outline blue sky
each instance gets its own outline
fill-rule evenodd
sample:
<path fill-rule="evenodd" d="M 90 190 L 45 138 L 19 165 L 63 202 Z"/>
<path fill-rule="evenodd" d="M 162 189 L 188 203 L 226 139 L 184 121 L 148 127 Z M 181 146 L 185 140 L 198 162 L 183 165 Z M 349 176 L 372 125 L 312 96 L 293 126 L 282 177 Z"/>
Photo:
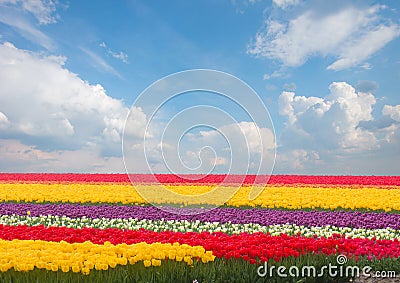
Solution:
<path fill-rule="evenodd" d="M 238 77 L 254 89 L 269 110 L 276 135 L 267 147 L 275 142 L 276 158 L 274 173 L 300 174 L 400 174 L 400 101 L 399 96 L 400 64 L 400 5 L 398 1 L 313 1 L 292 0 L 251 1 L 81 1 L 0 0 L 0 171 L 29 172 L 124 172 L 121 148 L 123 128 L 128 110 L 141 92 L 158 79 L 176 72 L 193 69 L 215 69 Z M 204 152 L 203 160 L 217 165 L 215 173 L 223 173 L 229 169 L 224 142 L 212 128 L 200 128 L 188 134 L 181 148 L 184 163 L 195 167 L 199 160 L 198 150 L 207 145 L 214 147 L 214 152 Z M 164 108 L 154 129 L 149 149 L 151 167 L 158 172 L 165 171 L 158 141 L 154 137 L 159 136 L 166 121 L 185 106 L 207 102 L 228 112 L 237 113 L 235 106 L 204 94 L 182 97 Z M 254 131 L 262 132 L 268 140 L 272 131 L 251 123 L 238 113 L 236 124 L 218 125 L 232 134 L 237 130 L 249 138 Z M 135 109 L 132 117 L 137 137 L 142 135 L 149 118 L 143 109 Z M 256 143 L 249 151 L 252 158 L 261 154 Z M 139 161 L 137 171 L 143 171 Z"/>

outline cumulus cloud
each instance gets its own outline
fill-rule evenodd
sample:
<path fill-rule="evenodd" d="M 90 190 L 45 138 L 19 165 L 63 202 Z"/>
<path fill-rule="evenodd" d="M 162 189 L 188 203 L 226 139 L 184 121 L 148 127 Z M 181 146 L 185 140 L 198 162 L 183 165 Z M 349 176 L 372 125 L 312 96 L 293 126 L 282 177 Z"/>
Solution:
<path fill-rule="evenodd" d="M 333 149 L 351 150 L 349 151 L 368 149 L 373 147 L 377 144 L 374 137 L 370 132 L 360 129 L 358 126 L 361 121 L 367 121 L 372 120 L 372 108 L 376 101 L 375 97 L 370 93 L 357 93 L 351 85 L 343 82 L 331 83 L 329 89 L 331 93 L 323 98 L 313 97 L 296 96 L 294 92 L 283 92 L 279 99 L 279 106 L 280 114 L 288 117 L 287 128 L 297 132 L 301 132 L 304 139 L 309 140 L 309 143 L 320 148 L 326 146 Z"/>
<path fill-rule="evenodd" d="M 127 119 L 126 124 L 124 124 L 125 128 L 124 131 L 124 135 L 125 135 L 131 139 L 132 138 L 143 139 L 143 137 L 151 138 L 149 131 L 146 132 L 147 119 L 146 115 L 142 110 L 140 107 L 132 107 L 130 110 L 130 114 Z M 120 123 L 119 126 L 123 126 Z M 120 122 L 120 120 L 117 121 Z"/>
<path fill-rule="evenodd" d="M 384 105 L 383 110 L 382 108 L 382 113 L 383 115 L 387 115 L 391 117 L 394 120 L 398 122 L 400 122 L 400 105 L 393 106 L 389 105 Z"/>
<path fill-rule="evenodd" d="M 313 97 L 299 96 L 292 92 L 283 91 L 279 98 L 279 113 L 287 118 L 285 128 L 279 140 L 278 159 L 277 158 L 278 169 L 287 172 L 309 172 L 329 174 L 334 173 L 363 174 L 368 173 L 372 174 L 387 170 L 387 173 L 396 171 L 391 167 L 395 159 L 399 158 L 400 151 L 393 148 L 400 147 L 400 105 L 393 106 L 385 105 L 382 110 L 382 116 L 377 118 L 373 116 L 373 108 L 376 102 L 376 97 L 371 93 L 358 91 L 346 82 L 334 82 L 329 87 L 329 94 L 322 97 Z M 366 159 L 375 160 L 385 169 L 375 167 L 372 163 L 366 163 Z"/>
<path fill-rule="evenodd" d="M 381 13 L 386 7 L 382 5 L 367 6 L 353 5 L 347 1 L 339 1 L 328 5 L 310 5 L 294 13 L 286 14 L 276 17 L 276 12 L 271 14 L 248 48 L 248 53 L 256 56 L 280 61 L 283 65 L 295 67 L 303 64 L 310 58 L 315 56 L 332 57 L 337 59 L 326 68 L 337 71 L 361 64 L 388 43 L 400 35 L 400 28 L 398 24 L 387 21 Z M 274 1 L 278 2 L 287 3 L 294 1 Z"/>
<path fill-rule="evenodd" d="M 0 132 L 3 139 L 8 140 L 15 139 L 20 141 L 21 146 L 32 147 L 38 152 L 49 153 L 55 160 L 64 157 L 67 162 L 68 157 L 95 146 L 96 150 L 89 150 L 90 154 L 82 155 L 104 161 L 104 156 L 115 156 L 121 159 L 121 137 L 128 109 L 122 102 L 109 96 L 100 84 L 92 85 L 64 67 L 65 57 L 59 56 L 46 56 L 17 48 L 9 42 L 0 45 Z M 136 119 L 137 129 L 130 129 L 131 133 L 137 132 L 142 133 L 146 123 L 146 117 L 140 109 L 135 109 L 131 119 Z M 51 164 L 59 164 L 60 168 L 65 168 L 59 163 L 54 162 Z"/>
<path fill-rule="evenodd" d="M 74 136 L 73 139 L 94 136 L 100 133 L 109 134 L 115 129 L 120 135 L 128 110 L 121 101 L 114 99 L 107 95 L 102 85 L 91 85 L 63 67 L 64 57 L 44 57 L 35 53 L 19 49 L 8 43 L 4 43 L 0 48 L 1 81 L 0 92 L 0 106 L 2 111 L 8 118 L 12 126 L 10 131 L 15 134 L 23 134 L 31 136 L 56 137 Z"/>

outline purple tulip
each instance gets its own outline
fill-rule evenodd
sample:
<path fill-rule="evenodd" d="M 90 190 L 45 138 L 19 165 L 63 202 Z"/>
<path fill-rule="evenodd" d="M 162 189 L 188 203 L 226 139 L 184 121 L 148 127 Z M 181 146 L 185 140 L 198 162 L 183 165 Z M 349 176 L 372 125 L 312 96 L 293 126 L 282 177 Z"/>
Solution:
<path fill-rule="evenodd" d="M 52 204 L 9 203 L 0 203 L 0 215 L 26 215 L 29 210 L 31 216 L 50 215 L 66 216 L 72 218 L 82 217 L 85 216 L 91 218 L 132 218 L 154 220 L 158 220 L 162 218 L 166 220 L 184 220 L 193 221 L 198 220 L 202 222 L 219 222 L 223 223 L 230 222 L 238 224 L 255 223 L 265 226 L 277 224 L 292 224 L 308 226 L 324 226 L 328 225 L 340 227 L 365 228 L 369 229 L 390 228 L 400 230 L 400 214 L 394 214 L 382 212 L 331 211 L 294 211 L 263 209 L 216 208 L 212 210 L 201 213 L 202 209 L 186 208 L 172 208 L 173 213 L 167 212 L 152 206 L 129 206 L 107 205 Z M 195 209 L 198 214 L 192 214 Z"/>

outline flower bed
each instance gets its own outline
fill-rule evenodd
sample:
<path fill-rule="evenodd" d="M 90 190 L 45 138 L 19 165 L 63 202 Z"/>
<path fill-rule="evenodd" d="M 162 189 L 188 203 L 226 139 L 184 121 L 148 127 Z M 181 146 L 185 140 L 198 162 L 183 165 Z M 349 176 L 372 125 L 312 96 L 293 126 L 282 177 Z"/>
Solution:
<path fill-rule="evenodd" d="M 247 199 L 255 176 L 231 176 L 215 175 L 199 177 L 197 181 L 186 181 L 171 175 L 157 175 L 156 179 L 172 190 L 186 194 L 197 194 L 214 188 L 225 178 L 230 178 L 225 190 L 237 189 L 236 180 L 245 180 L 231 199 L 221 207 L 210 210 L 201 207 L 214 203 L 197 203 L 195 199 L 189 204 L 158 196 L 155 202 L 168 207 L 168 211 L 149 205 L 130 183 L 127 175 L 109 174 L 0 174 L 0 281 L 55 281 L 76 282 L 80 281 L 183 282 L 265 282 L 296 282 L 307 276 L 299 274 L 286 279 L 276 275 L 263 277 L 257 271 L 266 264 L 278 266 L 303 268 L 311 265 L 318 269 L 330 264 L 353 266 L 361 268 L 368 266 L 375 270 L 388 270 L 400 272 L 400 177 L 306 176 L 271 176 L 269 184 L 255 200 Z M 131 175 L 131 179 L 156 194 L 160 184 L 153 183 L 154 177 L 143 175 Z M 307 282 L 347 281 L 353 275 L 343 274 L 334 277 L 325 273 L 320 276 L 308 276 Z M 338 256 L 345 256 L 346 262 L 338 264 Z"/>

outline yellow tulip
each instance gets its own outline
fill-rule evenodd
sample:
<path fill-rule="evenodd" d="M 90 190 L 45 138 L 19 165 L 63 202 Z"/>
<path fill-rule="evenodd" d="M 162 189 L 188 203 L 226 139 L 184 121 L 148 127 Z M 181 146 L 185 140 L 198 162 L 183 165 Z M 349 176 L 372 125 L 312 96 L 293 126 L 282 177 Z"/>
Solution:
<path fill-rule="evenodd" d="M 55 272 L 56 271 L 58 271 L 58 266 L 56 264 L 52 264 L 51 266 L 51 270 Z"/>
<path fill-rule="evenodd" d="M 163 259 L 169 258 L 176 254 L 176 260 L 185 262 L 189 265 L 193 265 L 193 257 L 200 257 L 203 263 L 215 260 L 214 259 L 211 251 L 205 251 L 203 247 L 196 246 L 182 245 L 178 243 L 170 244 L 152 243 L 154 244 L 141 243 L 129 245 L 125 244 L 117 245 L 106 243 L 104 245 L 94 244 L 90 242 L 71 244 L 63 241 L 59 242 L 50 242 L 38 240 L 16 240 L 8 241 L 0 239 L 0 271 L 6 271 L 12 268 L 18 271 L 27 271 L 32 270 L 36 267 L 40 269 L 45 269 L 53 271 L 61 270 L 68 273 L 71 270 L 76 273 L 89 274 L 91 269 L 102 270 L 106 270 L 110 267 L 113 268 L 119 265 L 134 264 L 139 261 L 143 261 L 145 266 L 160 266 Z M 125 250 L 123 254 L 119 253 L 122 246 Z"/>
<path fill-rule="evenodd" d="M 74 273 L 76 273 L 80 272 L 80 269 L 78 265 L 75 264 L 71 266 L 73 267 L 71 268 Z"/>
<path fill-rule="evenodd" d="M 86 267 L 84 267 L 85 268 L 82 268 L 81 272 L 83 273 L 81 274 L 88 275 L 90 273 L 90 269 Z"/>
<path fill-rule="evenodd" d="M 161 260 L 156 259 L 152 259 L 151 264 L 151 265 L 156 266 L 161 266 Z"/>
<path fill-rule="evenodd" d="M 150 267 L 151 265 L 151 261 L 149 260 L 144 260 L 143 262 L 145 267 Z"/>
<path fill-rule="evenodd" d="M 311 208 L 336 209 L 340 207 L 347 209 L 364 209 L 392 211 L 400 209 L 400 196 L 399 192 L 400 186 L 391 186 L 387 189 L 369 186 L 320 186 L 280 186 L 268 185 L 256 199 L 249 201 L 248 196 L 252 187 L 246 186 L 239 187 L 233 197 L 224 204 L 231 206 L 259 206 L 267 208 L 281 208 L 294 209 Z M 124 204 L 139 204 L 143 205 L 147 203 L 134 188 L 141 190 L 145 189 L 150 193 L 149 200 L 155 203 L 169 203 L 174 204 L 182 200 L 169 199 L 160 192 L 160 186 L 154 185 L 138 185 L 134 187 L 128 184 L 98 184 L 88 183 L 84 184 L 74 183 L 70 184 L 56 183 L 47 184 L 41 183 L 0 183 L 0 201 L 60 202 L 83 203 L 89 202 L 94 203 L 117 202 Z M 187 195 L 201 195 L 214 189 L 215 185 L 190 185 L 181 184 L 177 185 L 164 185 L 168 190 Z M 203 205 L 203 198 L 194 198 L 186 201 L 184 205 Z M 221 187 L 216 189 L 221 191 L 221 197 L 225 193 L 236 188 L 232 187 Z M 218 204 L 218 199 L 211 199 L 206 200 L 210 204 Z M 31 211 L 27 211 L 28 216 Z"/>

